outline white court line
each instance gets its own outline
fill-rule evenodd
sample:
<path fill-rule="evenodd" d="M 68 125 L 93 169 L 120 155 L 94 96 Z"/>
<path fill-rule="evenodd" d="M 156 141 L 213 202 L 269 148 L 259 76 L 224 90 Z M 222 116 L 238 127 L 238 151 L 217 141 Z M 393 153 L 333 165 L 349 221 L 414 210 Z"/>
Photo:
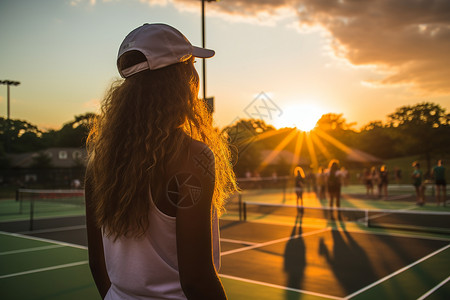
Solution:
<path fill-rule="evenodd" d="M 82 265 L 84 264 L 88 264 L 88 261 L 82 261 L 78 262 L 60 265 L 49 267 L 37 269 L 21 272 L 10 274 L 5 275 L 1 275 L 0 278 L 1 279 L 19 276 L 35 273 L 42 272 L 59 269 L 65 268 Z"/>
<path fill-rule="evenodd" d="M 332 229 L 328 227 L 326 228 L 317 230 L 297 235 L 270 241 L 262 243 L 258 243 L 250 246 L 240 248 L 228 251 L 221 253 L 221 256 L 223 256 L 231 254 L 249 250 L 274 244 L 296 238 L 301 237 L 303 237 L 331 230 Z"/>
<path fill-rule="evenodd" d="M 72 230 L 85 229 L 86 227 L 86 225 L 79 225 L 75 226 L 71 226 L 48 229 L 36 230 L 29 231 L 19 232 L 19 234 L 31 234 L 48 233 L 64 231 Z"/>
<path fill-rule="evenodd" d="M 75 244 L 57 241 L 49 239 L 41 238 L 30 236 L 20 234 L 16 233 L 12 233 L 1 231 L 0 230 L 0 234 L 17 237 L 44 242 L 60 245 L 65 246 L 81 249 L 85 250 L 89 249 L 85 246 L 77 245 Z"/>
<path fill-rule="evenodd" d="M 416 206 L 411 206 L 406 208 L 398 210 L 386 212 L 380 211 L 380 213 L 378 214 L 373 215 L 373 216 L 368 218 L 369 221 L 375 219 L 389 215 L 391 215 L 395 213 L 410 211 L 416 208 Z M 366 221 L 366 219 L 365 217 L 357 220 L 357 222 Z M 369 209 L 368 211 L 370 211 Z"/>
<path fill-rule="evenodd" d="M 429 240 L 437 240 L 449 242 L 450 238 L 431 236 L 422 235 L 409 233 L 395 233 L 379 232 L 371 231 L 376 229 L 371 227 L 371 230 L 361 229 L 350 229 L 346 228 L 345 230 L 340 230 L 338 227 L 332 230 L 345 231 L 351 233 L 361 233 L 378 235 L 387 236 L 393 236 L 409 238 L 413 238 Z M 257 221 L 253 220 L 248 222 L 260 224 L 265 224 L 281 226 L 287 226 L 292 227 L 292 225 L 280 222 L 266 221 Z M 318 226 L 312 226 L 316 228 L 318 227 L 323 228 L 323 224 Z M 311 226 L 304 226 L 307 228 L 311 228 Z"/>
<path fill-rule="evenodd" d="M 220 277 L 231 279 L 239 281 L 266 286 L 283 290 L 287 290 L 300 293 L 316 296 L 322 297 L 324 298 L 335 299 L 337 300 L 342 298 L 334 296 L 318 293 L 299 289 L 291 288 L 274 284 L 267 283 L 238 277 L 232 276 L 231 275 L 219 274 Z"/>
<path fill-rule="evenodd" d="M 48 246 L 36 247 L 32 248 L 22 249 L 9 251 L 3 252 L 0 253 L 0 257 L 2 255 L 8 255 L 21 253 L 32 252 L 37 251 L 64 247 L 63 245 L 50 245 Z"/>
<path fill-rule="evenodd" d="M 440 249 L 439 249 L 432 253 L 408 265 L 400 269 L 395 272 L 390 274 L 371 284 L 345 297 L 345 299 L 349 299 L 373 287 L 397 275 L 406 270 L 435 255 L 445 250 L 450 247 L 450 243 L 448 245 Z"/>
<path fill-rule="evenodd" d="M 445 284 L 450 280 L 450 276 L 448 277 L 443 281 L 432 289 L 430 290 L 419 298 L 416 300 L 422 300 L 429 296 L 430 295 L 435 291 L 441 287 L 441 286 Z"/>
<path fill-rule="evenodd" d="M 253 242 L 237 240 L 232 239 L 220 238 L 220 241 L 239 244 L 254 245 L 258 243 Z"/>

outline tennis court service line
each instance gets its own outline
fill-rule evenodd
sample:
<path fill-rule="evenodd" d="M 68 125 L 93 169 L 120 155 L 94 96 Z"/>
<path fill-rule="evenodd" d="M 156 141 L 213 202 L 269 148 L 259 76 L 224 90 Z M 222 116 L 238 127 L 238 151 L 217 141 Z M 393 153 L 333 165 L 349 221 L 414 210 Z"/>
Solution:
<path fill-rule="evenodd" d="M 56 248 L 65 247 L 62 245 L 48 245 L 50 246 L 32 247 L 34 248 L 21 249 L 9 251 L 4 252 L 0 252 L 0 256 L 5 255 L 15 254 L 22 253 L 38 251 L 42 250 L 46 250 Z"/>
<path fill-rule="evenodd" d="M 270 241 L 261 243 L 257 243 L 253 245 L 236 249 L 228 251 L 221 253 L 221 256 L 223 256 L 240 252 L 249 250 L 266 246 L 274 244 L 281 242 L 288 241 L 288 240 L 307 236 L 312 235 L 331 230 L 331 227 L 326 227 L 328 228 L 325 228 L 297 235 Z"/>
<path fill-rule="evenodd" d="M 219 274 L 219 276 L 225 278 L 234 280 L 241 281 L 254 284 L 261 285 L 274 288 L 296 292 L 310 295 L 315 296 L 332 299 L 341 300 L 342 298 L 334 296 L 304 290 L 292 288 L 264 282 L 238 277 L 224 274 Z"/>
<path fill-rule="evenodd" d="M 436 286 L 423 295 L 416 300 L 422 300 L 426 298 L 430 295 L 435 291 L 445 284 L 450 280 L 450 276 L 446 278 L 446 279 Z"/>
<path fill-rule="evenodd" d="M 250 245 L 254 245 L 258 243 L 253 242 L 237 240 L 224 238 L 220 238 L 220 241 L 231 243 L 241 244 Z"/>
<path fill-rule="evenodd" d="M 48 233 L 64 231 L 72 230 L 85 229 L 86 227 L 86 225 L 75 225 L 77 226 L 72 226 L 62 227 L 47 229 L 38 230 L 28 231 L 19 232 L 19 234 L 33 234 Z"/>
<path fill-rule="evenodd" d="M 26 239 L 39 241 L 54 244 L 71 247 L 85 250 L 89 249 L 85 246 L 78 245 L 70 243 L 57 241 L 49 239 L 42 238 L 31 236 L 21 234 L 17 233 L 12 233 L 1 231 L 0 230 L 0 234 L 17 237 Z"/>
<path fill-rule="evenodd" d="M 347 296 L 343 299 L 349 299 L 373 287 L 409 269 L 414 266 L 443 251 L 449 248 L 450 244 L 447 244 L 449 245 L 443 247 L 416 261 L 400 269 L 395 272 L 390 274 L 371 284 Z"/>
<path fill-rule="evenodd" d="M 7 278 L 20 276 L 35 273 L 49 271 L 59 269 L 77 266 L 81 265 L 88 264 L 88 261 L 82 261 L 78 262 L 60 265 L 49 267 L 37 269 L 21 272 L 10 274 L 5 275 L 1 275 L 0 278 L 1 279 Z"/>

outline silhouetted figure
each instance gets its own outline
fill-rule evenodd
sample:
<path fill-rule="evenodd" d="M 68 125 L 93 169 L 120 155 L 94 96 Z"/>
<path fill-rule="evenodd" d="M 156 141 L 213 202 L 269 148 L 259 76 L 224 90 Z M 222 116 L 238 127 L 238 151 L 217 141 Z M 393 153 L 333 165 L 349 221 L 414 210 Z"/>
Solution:
<path fill-rule="evenodd" d="M 326 199 L 326 175 L 324 171 L 323 167 L 320 167 L 319 166 L 316 180 L 318 192 L 318 196 L 319 200 Z"/>
<path fill-rule="evenodd" d="M 384 165 L 382 165 L 380 169 L 379 178 L 380 176 L 380 195 L 381 197 L 381 193 L 385 199 L 387 199 L 388 193 L 388 177 L 389 175 L 387 167 Z"/>
<path fill-rule="evenodd" d="M 445 168 L 442 161 L 443 160 L 438 160 L 437 164 L 438 165 L 433 168 L 432 173 L 432 174 L 434 178 L 436 191 L 436 200 L 438 207 L 442 201 L 444 207 L 446 204 L 446 187 Z"/>
<path fill-rule="evenodd" d="M 416 161 L 411 165 L 415 168 L 411 176 L 413 180 L 413 184 L 415 188 L 416 196 L 417 199 L 416 204 L 422 207 L 425 203 L 425 198 L 424 194 L 425 190 L 425 187 L 423 179 L 423 173 L 421 169 L 420 168 L 420 163 Z"/>
<path fill-rule="evenodd" d="M 334 159 L 330 161 L 327 179 L 327 186 L 329 197 L 329 206 L 331 209 L 334 205 L 335 200 L 336 202 L 336 207 L 340 207 L 341 180 L 339 172 L 339 161 Z"/>
<path fill-rule="evenodd" d="M 305 183 L 305 175 L 303 169 L 299 166 L 297 167 L 296 167 L 294 171 L 295 175 L 295 186 L 296 198 L 297 208 L 299 208 L 299 201 L 302 208 L 303 204 L 303 194 Z"/>
<path fill-rule="evenodd" d="M 373 189 L 372 176 L 370 170 L 366 168 L 363 169 L 362 181 L 366 188 L 366 195 L 368 196 L 372 196 L 373 194 Z"/>

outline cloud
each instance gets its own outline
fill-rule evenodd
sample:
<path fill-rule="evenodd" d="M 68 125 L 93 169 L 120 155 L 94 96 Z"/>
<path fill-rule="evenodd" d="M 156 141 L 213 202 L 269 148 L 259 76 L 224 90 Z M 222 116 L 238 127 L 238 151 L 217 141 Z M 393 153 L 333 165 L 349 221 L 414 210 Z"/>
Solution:
<path fill-rule="evenodd" d="M 100 107 L 100 100 L 98 99 L 92 99 L 82 104 L 83 108 L 93 109 L 98 110 Z"/>
<path fill-rule="evenodd" d="M 375 66 L 384 73 L 381 79 L 366 79 L 375 86 L 386 85 L 407 85 L 428 95 L 450 94 L 450 28 L 450 0 L 372 0 L 369 5 L 367 1 L 345 0 L 228 0 L 207 4 L 207 9 L 228 19 L 232 17 L 238 20 L 249 19 L 261 20 L 265 18 L 273 20 L 278 20 L 289 17 L 294 13 L 298 16 L 298 28 L 319 26 L 330 33 L 330 46 L 335 56 L 346 60 L 354 66 Z M 167 0 L 180 10 L 199 10 L 199 1 L 185 0 Z M 147 0 L 155 3 L 159 0 Z"/>

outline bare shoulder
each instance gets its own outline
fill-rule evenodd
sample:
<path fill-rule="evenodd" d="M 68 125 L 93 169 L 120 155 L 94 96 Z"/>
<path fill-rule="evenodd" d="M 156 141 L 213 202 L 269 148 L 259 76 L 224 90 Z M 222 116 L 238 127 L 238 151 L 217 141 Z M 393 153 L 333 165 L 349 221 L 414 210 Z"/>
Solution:
<path fill-rule="evenodd" d="M 213 157 L 214 157 L 214 153 L 212 151 L 209 147 L 209 146 L 204 143 L 200 141 L 192 139 L 189 145 L 189 149 L 191 154 L 196 155 L 200 154 L 205 155 L 207 154 Z"/>
<path fill-rule="evenodd" d="M 204 143 L 196 140 L 192 140 L 189 146 L 189 159 L 188 157 L 189 162 L 188 167 L 193 174 L 198 174 L 202 176 L 206 175 L 210 176 L 214 176 L 215 159 L 213 151 Z"/>

